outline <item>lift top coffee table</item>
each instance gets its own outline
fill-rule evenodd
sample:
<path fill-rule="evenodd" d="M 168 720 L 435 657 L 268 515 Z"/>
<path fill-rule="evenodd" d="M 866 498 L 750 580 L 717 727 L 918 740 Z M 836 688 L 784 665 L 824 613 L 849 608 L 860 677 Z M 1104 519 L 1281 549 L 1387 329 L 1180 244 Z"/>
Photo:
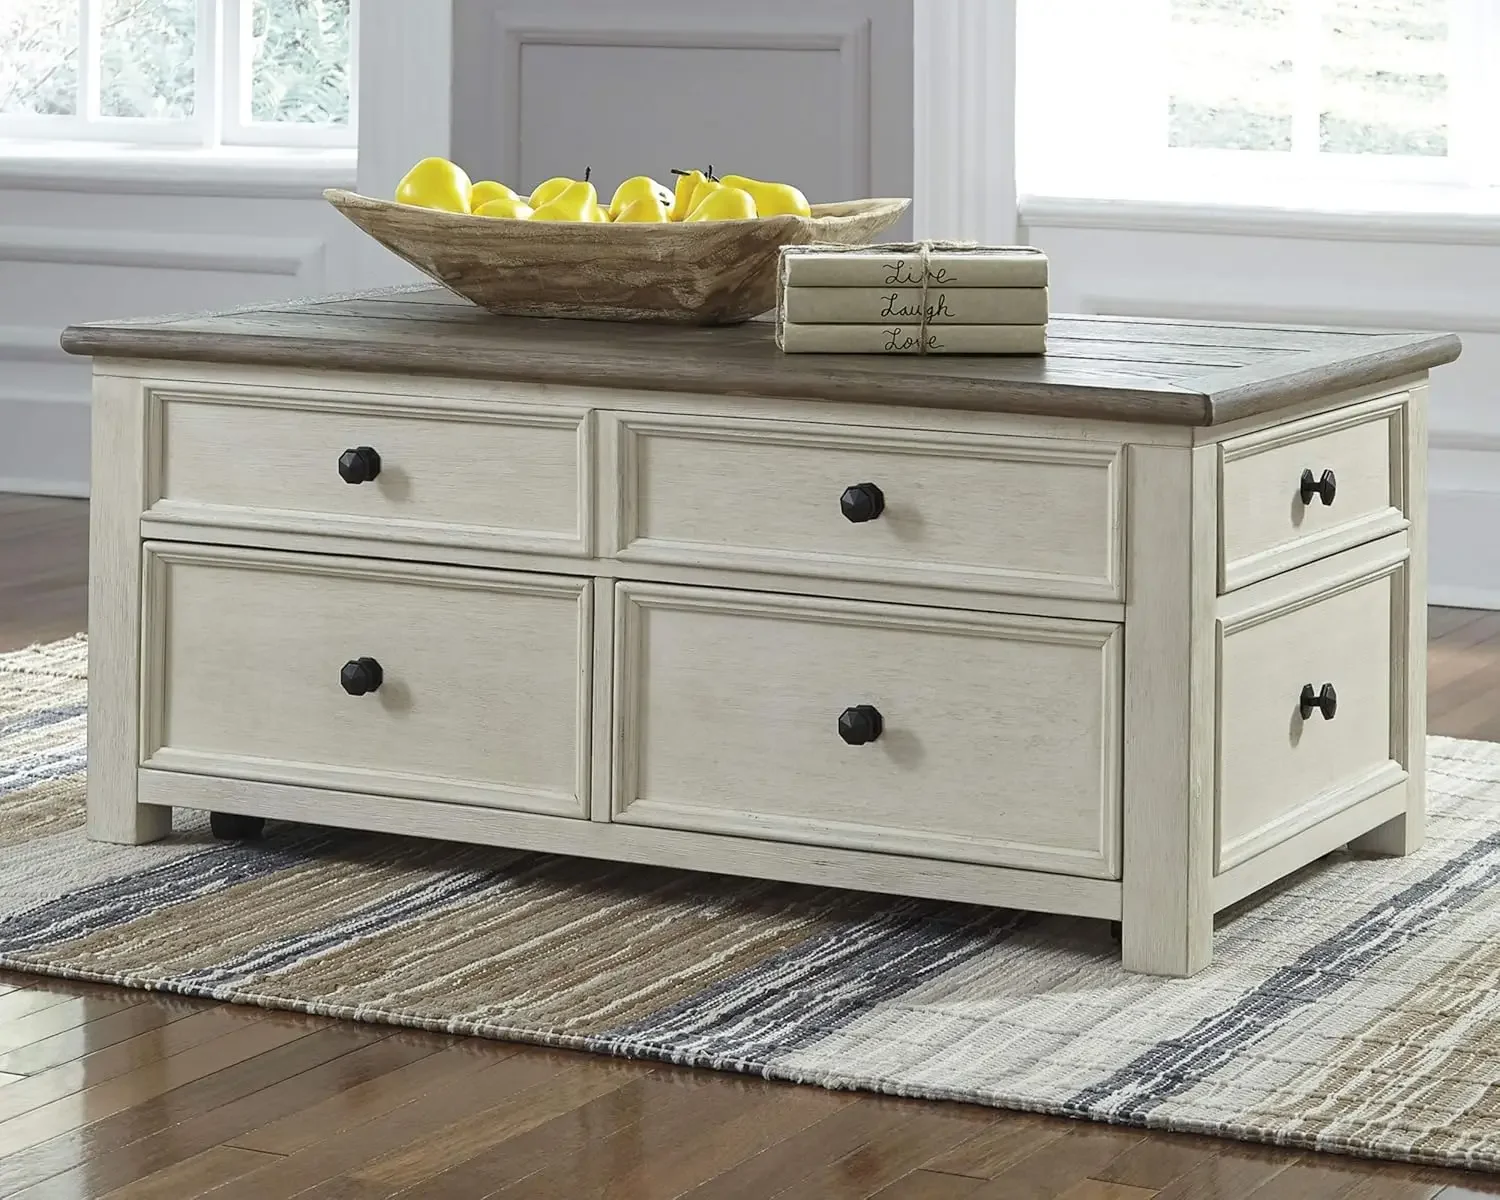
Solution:
<path fill-rule="evenodd" d="M 780 355 L 764 322 L 714 330 L 491 317 L 440 290 L 412 287 L 218 314 L 71 327 L 63 346 L 94 358 L 88 830 L 95 839 L 136 844 L 165 835 L 174 805 L 211 810 L 218 833 L 245 837 L 273 818 L 1119 920 L 1127 969 L 1186 976 L 1210 962 L 1214 913 L 1343 844 L 1401 855 L 1423 834 L 1427 370 L 1458 355 L 1454 336 L 1056 316 L 1047 358 Z"/>

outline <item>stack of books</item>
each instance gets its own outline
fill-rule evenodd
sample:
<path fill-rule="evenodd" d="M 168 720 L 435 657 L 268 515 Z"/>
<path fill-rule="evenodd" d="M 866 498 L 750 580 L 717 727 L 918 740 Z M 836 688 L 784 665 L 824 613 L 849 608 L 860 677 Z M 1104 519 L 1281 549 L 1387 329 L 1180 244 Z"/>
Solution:
<path fill-rule="evenodd" d="M 780 260 L 776 337 L 778 346 L 787 353 L 1045 354 L 1048 313 L 1048 260 L 1044 252 L 1030 247 L 989 247 L 939 242 L 842 247 L 820 245 L 783 247 Z"/>

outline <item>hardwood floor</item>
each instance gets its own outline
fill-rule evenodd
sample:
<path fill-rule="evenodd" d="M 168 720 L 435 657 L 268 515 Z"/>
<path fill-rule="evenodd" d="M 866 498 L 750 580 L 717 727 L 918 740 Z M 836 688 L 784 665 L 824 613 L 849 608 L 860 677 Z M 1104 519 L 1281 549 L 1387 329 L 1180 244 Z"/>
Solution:
<path fill-rule="evenodd" d="M 82 631 L 86 623 L 87 595 L 87 505 L 85 501 L 0 495 L 0 652 L 35 642 L 55 640 Z"/>
<path fill-rule="evenodd" d="M 1500 1177 L 1417 1168 L 1188 1136 L 1163 1135 L 949 1103 L 939 1104 L 784 1085 L 747 1077 L 369 1026 L 0 972 L 0 1196 L 40 1200 L 175 1200 L 208 1194 L 220 1200 L 371 1200 L 399 1195 L 427 1200 L 627 1198 L 969 1200 L 1451 1200 L 1500 1193 Z M 71 634 L 85 625 L 86 507 L 82 502 L 0 496 L 0 651 Z M 1500 613 L 1434 609 L 1431 615 L 1431 728 L 1438 733 L 1500 741 Z"/>

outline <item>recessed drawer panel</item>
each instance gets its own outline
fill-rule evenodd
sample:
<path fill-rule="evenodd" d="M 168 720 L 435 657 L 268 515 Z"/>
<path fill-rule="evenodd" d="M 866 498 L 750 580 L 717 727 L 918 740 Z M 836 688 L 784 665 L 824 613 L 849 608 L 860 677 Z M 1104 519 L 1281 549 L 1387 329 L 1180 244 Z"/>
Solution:
<path fill-rule="evenodd" d="M 582 817 L 587 814 L 590 611 L 588 580 L 165 543 L 147 543 L 142 762 L 148 767 Z"/>
<path fill-rule="evenodd" d="M 1406 393 L 1222 442 L 1220 592 L 1229 591 L 1407 527 L 1404 455 Z"/>
<path fill-rule="evenodd" d="M 616 595 L 614 820 L 640 824 L 1113 878 L 1119 875 L 1121 628 L 1098 622 L 1012 616 L 621 582 Z"/>
<path fill-rule="evenodd" d="M 1404 670 L 1393 670 L 1392 646 L 1399 643 L 1397 622 L 1403 622 L 1405 563 L 1396 563 L 1357 579 L 1310 591 L 1304 590 L 1225 618 L 1220 624 L 1220 704 L 1218 734 L 1218 870 L 1227 869 L 1404 778 L 1405 770 L 1395 757 L 1397 722 L 1405 711 Z"/>
<path fill-rule="evenodd" d="M 860 428 L 772 421 L 619 414 L 606 418 L 620 489 L 611 530 L 613 555 L 619 559 L 1115 601 L 1122 597 L 1120 537 L 1124 468 L 1121 446 L 1109 443 Z"/>
<path fill-rule="evenodd" d="M 583 555 L 589 553 L 589 420 L 587 412 L 505 408 L 455 402 L 440 408 L 386 398 L 322 396 L 313 401 L 278 395 L 209 395 L 159 390 L 152 395 L 153 517 L 192 523 L 358 537 L 401 544 L 419 543 Z"/>

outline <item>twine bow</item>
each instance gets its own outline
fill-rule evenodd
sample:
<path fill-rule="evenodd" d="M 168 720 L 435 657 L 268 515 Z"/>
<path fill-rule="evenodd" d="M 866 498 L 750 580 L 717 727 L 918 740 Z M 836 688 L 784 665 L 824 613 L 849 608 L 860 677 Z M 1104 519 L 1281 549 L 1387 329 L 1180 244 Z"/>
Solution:
<path fill-rule="evenodd" d="M 935 242 L 930 239 L 918 243 L 921 267 L 921 287 L 918 355 L 928 354 L 928 329 L 930 314 L 928 299 L 931 282 L 930 261 Z"/>
<path fill-rule="evenodd" d="M 810 243 L 799 246 L 787 246 L 782 249 L 780 274 L 781 296 L 778 308 L 778 326 L 785 322 L 785 292 L 789 277 L 789 260 L 799 253 L 834 252 L 864 255 L 868 254 L 918 256 L 921 267 L 919 333 L 917 352 L 924 355 L 928 353 L 929 297 L 932 286 L 930 265 L 933 253 L 974 250 L 981 246 L 979 242 L 928 239 L 911 243 L 892 243 L 854 246 L 838 243 Z"/>

